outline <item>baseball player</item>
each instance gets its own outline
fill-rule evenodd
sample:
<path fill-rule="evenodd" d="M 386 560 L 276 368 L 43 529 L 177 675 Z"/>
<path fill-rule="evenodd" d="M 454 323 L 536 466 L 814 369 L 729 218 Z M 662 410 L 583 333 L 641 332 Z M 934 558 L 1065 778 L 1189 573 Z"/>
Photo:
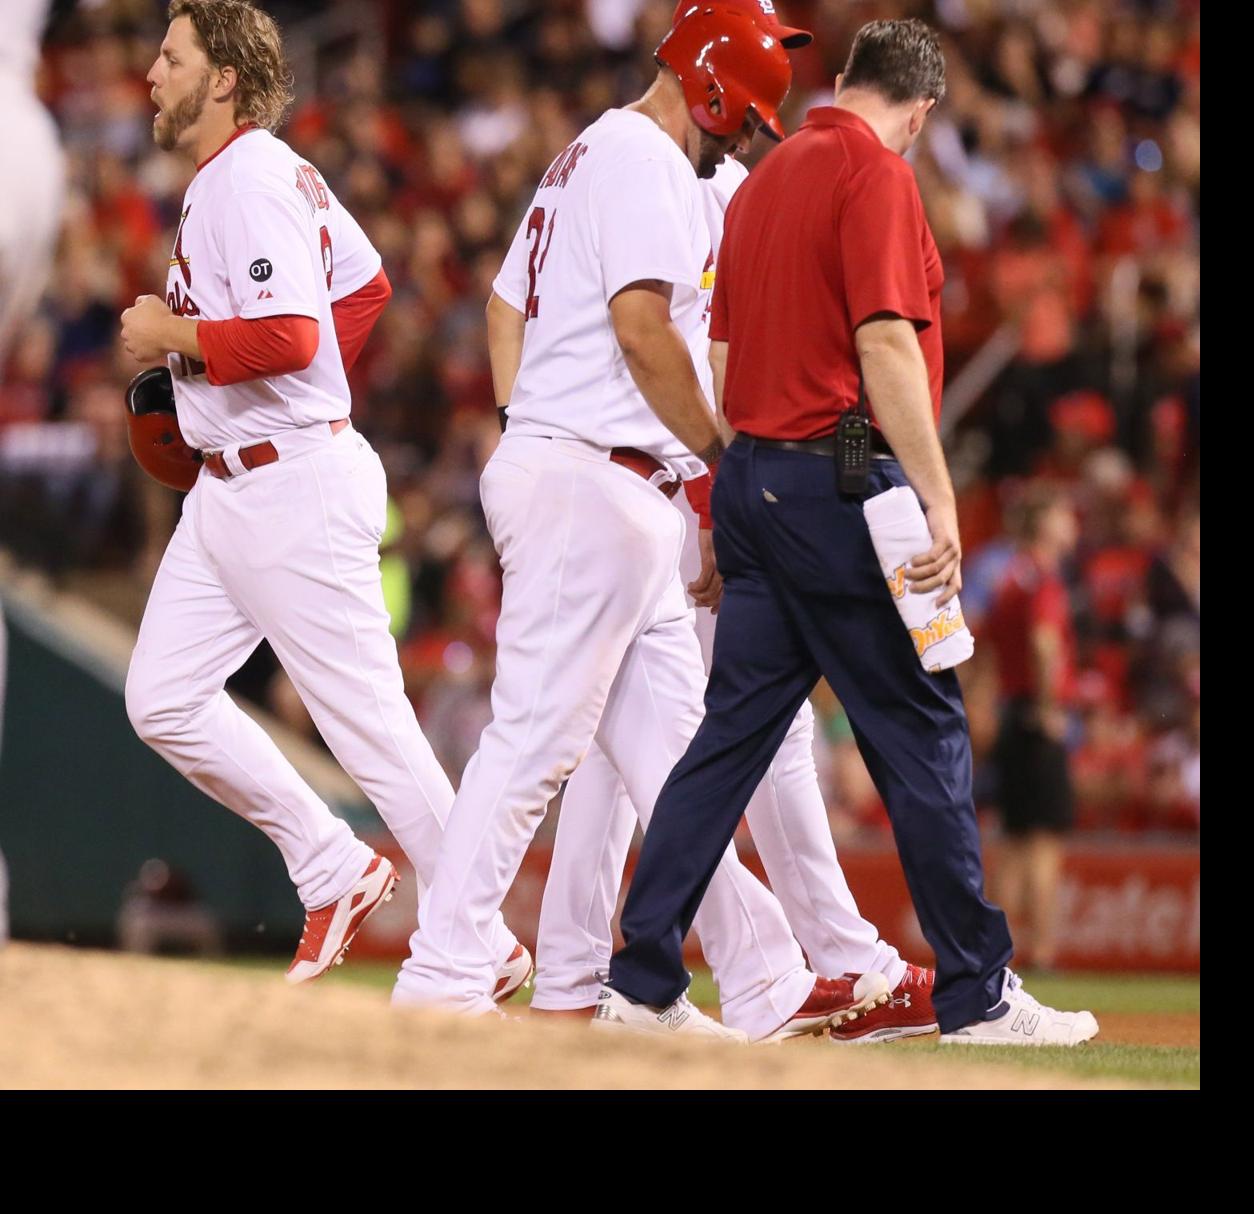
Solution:
<path fill-rule="evenodd" d="M 386 480 L 378 456 L 352 426 L 346 374 L 391 292 L 377 253 L 314 168 L 271 134 L 290 98 L 280 36 L 272 18 L 240 0 L 173 0 L 167 34 L 148 77 L 155 105 L 154 140 L 196 162 L 169 264 L 166 297 L 143 296 L 121 316 L 124 345 L 143 364 L 165 358 L 172 375 L 179 430 L 204 461 L 153 584 L 128 676 L 126 706 L 137 733 L 199 788 L 262 829 L 280 850 L 307 913 L 304 935 L 287 976 L 294 983 L 318 977 L 339 960 L 364 920 L 388 897 L 398 877 L 392 864 L 355 837 L 300 778 L 268 736 L 224 693 L 225 680 L 266 637 L 337 759 L 375 804 L 422 880 L 429 878 L 453 793 L 407 702 L 381 590 L 378 547 L 385 525 Z M 530 976 L 531 959 L 495 914 L 484 925 L 495 997 L 503 999 Z"/>
<path fill-rule="evenodd" d="M 834 1042 L 880 1042 L 929 1033 L 937 1029 L 930 999 L 934 971 L 907 964 L 859 912 L 837 858 L 813 759 L 814 713 L 807 699 L 747 812 L 747 821 L 773 889 L 808 960 L 821 973 L 881 972 L 894 990 L 890 1004 L 831 1031 Z M 539 922 L 533 1011 L 592 1015 L 610 962 L 612 919 L 637 816 L 613 764 L 596 743 L 567 783 Z M 729 155 L 700 186 L 712 249 L 704 262 L 700 290 L 677 323 L 688 336 L 692 358 L 707 399 L 713 400 L 708 334 L 708 311 L 727 204 L 749 172 Z M 681 571 L 685 583 L 700 586 L 701 570 L 698 531 L 709 531 L 708 477 L 684 481 L 685 494 L 674 499 L 686 522 Z M 813 41 L 810 32 L 781 25 L 771 0 L 723 0 L 725 7 L 743 10 L 788 50 Z M 694 614 L 705 670 L 709 670 L 716 616 L 704 609 Z M 676 26 L 695 6 L 692 0 L 680 0 L 672 21 Z"/>
<path fill-rule="evenodd" d="M 642 99 L 593 123 L 550 165 L 501 269 L 488 310 L 490 354 L 499 403 L 508 402 L 508 427 L 480 482 L 484 509 L 504 572 L 492 719 L 465 773 L 394 996 L 397 1002 L 441 1005 L 473 1014 L 491 1011 L 492 955 L 486 934 L 550 800 L 596 741 L 620 777 L 644 823 L 671 765 L 700 721 L 704 671 L 678 567 L 684 524 L 669 502 L 683 478 L 701 477 L 723 449 L 679 324 L 698 294 L 710 244 L 698 185 L 726 155 L 745 146 L 759 125 L 781 138 L 777 111 L 792 77 L 785 50 L 741 11 L 702 3 L 658 46 L 659 77 Z M 664 1009 L 637 1007 L 623 1013 L 648 1031 L 698 1033 L 734 1040 L 776 1039 L 824 1029 L 888 1000 L 889 986 L 881 974 L 827 980 L 809 971 L 776 900 L 727 850 L 698 917 L 698 929 L 720 990 L 725 1025 L 710 1020 L 684 999 Z M 719 590 L 706 535 L 700 601 L 716 603 Z"/>
<path fill-rule="evenodd" d="M 0 41 L 0 106 L 5 116 L 4 138 L 0 140 L 0 276 L 0 384 L 4 383 L 5 365 L 13 343 L 38 302 L 49 273 L 59 227 L 64 191 L 64 160 L 55 124 L 35 93 L 34 79 L 41 41 L 52 5 L 49 0 L 9 0 L 5 7 L 4 37 Z M 0 946 L 8 937 L 8 886 L 4 857 L 0 852 Z M 4 620 L 0 606 L 0 718 L 2 722 L 5 695 Z"/>
<path fill-rule="evenodd" d="M 0 188 L 4 201 L 0 209 L 0 383 L 11 344 L 36 305 L 48 277 L 59 228 L 64 190 L 64 159 L 54 121 L 35 94 L 34 80 L 43 32 L 51 7 L 50 0 L 5 0 L 4 38 L 0 39 L 0 106 L 4 114 L 4 137 L 0 142 Z"/>

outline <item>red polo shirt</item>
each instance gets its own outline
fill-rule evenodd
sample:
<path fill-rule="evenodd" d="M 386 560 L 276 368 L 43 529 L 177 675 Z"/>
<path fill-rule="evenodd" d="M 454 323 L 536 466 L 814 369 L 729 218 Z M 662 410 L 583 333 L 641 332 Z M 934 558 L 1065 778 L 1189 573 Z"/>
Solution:
<path fill-rule="evenodd" d="M 1030 635 L 1036 628 L 1043 627 L 1056 631 L 1061 641 L 1063 659 L 1057 674 L 1057 685 L 1048 689 L 1051 696 L 1066 701 L 1071 691 L 1074 646 L 1069 598 L 1065 584 L 1057 572 L 1043 567 L 1029 552 L 1020 552 L 1011 562 L 996 590 L 993 603 L 980 628 L 981 637 L 990 641 L 996 653 L 1002 694 L 1007 698 L 1039 695 L 1030 648 Z"/>
<path fill-rule="evenodd" d="M 810 111 L 805 124 L 758 165 L 731 200 L 717 269 L 710 326 L 710 338 L 729 343 L 723 407 L 729 423 L 737 430 L 764 438 L 807 439 L 833 433 L 839 413 L 857 403 L 860 375 L 853 331 L 868 318 L 886 312 L 914 323 L 927 366 L 935 413 L 939 421 L 943 368 L 940 313 L 943 266 L 925 217 L 913 170 L 904 159 L 884 147 L 869 125 L 850 111 L 825 106 Z"/>

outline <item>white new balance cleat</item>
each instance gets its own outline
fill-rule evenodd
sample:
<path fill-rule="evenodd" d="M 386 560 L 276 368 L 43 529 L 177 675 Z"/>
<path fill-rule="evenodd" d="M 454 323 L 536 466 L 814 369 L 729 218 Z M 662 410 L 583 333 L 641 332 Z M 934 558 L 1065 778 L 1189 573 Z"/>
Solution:
<path fill-rule="evenodd" d="M 944 1044 L 1004 1045 L 1021 1046 L 1076 1046 L 1088 1041 L 1097 1035 L 1100 1026 L 1090 1011 L 1070 1012 L 1059 1011 L 1041 1004 L 1023 989 L 1021 978 L 1007 968 L 1004 972 L 1002 998 L 998 1005 L 989 1011 L 984 1020 L 971 1023 L 951 1033 L 942 1033 L 939 1040 Z"/>
<path fill-rule="evenodd" d="M 701 1037 L 731 1044 L 748 1045 L 748 1035 L 741 1031 L 727 1027 L 700 1011 L 684 995 L 663 1009 L 633 1002 L 606 985 L 601 990 L 592 1023 L 593 1029 L 632 1032 L 672 1037 L 678 1035 Z"/>
<path fill-rule="evenodd" d="M 499 1004 L 506 1002 L 520 989 L 529 986 L 534 973 L 533 957 L 524 945 L 517 944 L 506 962 L 497 972 L 497 978 L 492 998 Z"/>

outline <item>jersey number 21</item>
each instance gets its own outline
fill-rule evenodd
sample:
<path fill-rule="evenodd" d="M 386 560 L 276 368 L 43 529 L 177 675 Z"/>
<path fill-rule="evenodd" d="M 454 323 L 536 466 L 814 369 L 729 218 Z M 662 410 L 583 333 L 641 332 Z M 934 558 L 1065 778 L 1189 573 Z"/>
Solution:
<path fill-rule="evenodd" d="M 529 282 L 525 318 L 530 319 L 538 316 L 539 302 L 537 280 L 539 275 L 543 270 L 548 251 L 551 244 L 556 217 L 556 211 L 549 219 L 547 236 L 542 253 L 539 249 L 544 232 L 546 213 L 544 207 L 535 207 L 530 215 L 527 228 L 528 236 L 532 238 L 532 245 L 528 266 L 528 278 Z"/>

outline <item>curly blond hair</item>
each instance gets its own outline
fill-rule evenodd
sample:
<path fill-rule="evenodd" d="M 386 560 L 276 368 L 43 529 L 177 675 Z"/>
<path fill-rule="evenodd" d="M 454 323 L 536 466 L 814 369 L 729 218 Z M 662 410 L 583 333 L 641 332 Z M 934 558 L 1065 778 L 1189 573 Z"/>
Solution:
<path fill-rule="evenodd" d="M 167 14 L 169 22 L 184 15 L 190 19 L 198 42 L 214 68 L 233 67 L 237 74 L 236 115 L 273 132 L 281 124 L 293 100 L 292 75 L 285 59 L 279 27 L 269 14 L 254 7 L 250 0 L 171 0 Z"/>

